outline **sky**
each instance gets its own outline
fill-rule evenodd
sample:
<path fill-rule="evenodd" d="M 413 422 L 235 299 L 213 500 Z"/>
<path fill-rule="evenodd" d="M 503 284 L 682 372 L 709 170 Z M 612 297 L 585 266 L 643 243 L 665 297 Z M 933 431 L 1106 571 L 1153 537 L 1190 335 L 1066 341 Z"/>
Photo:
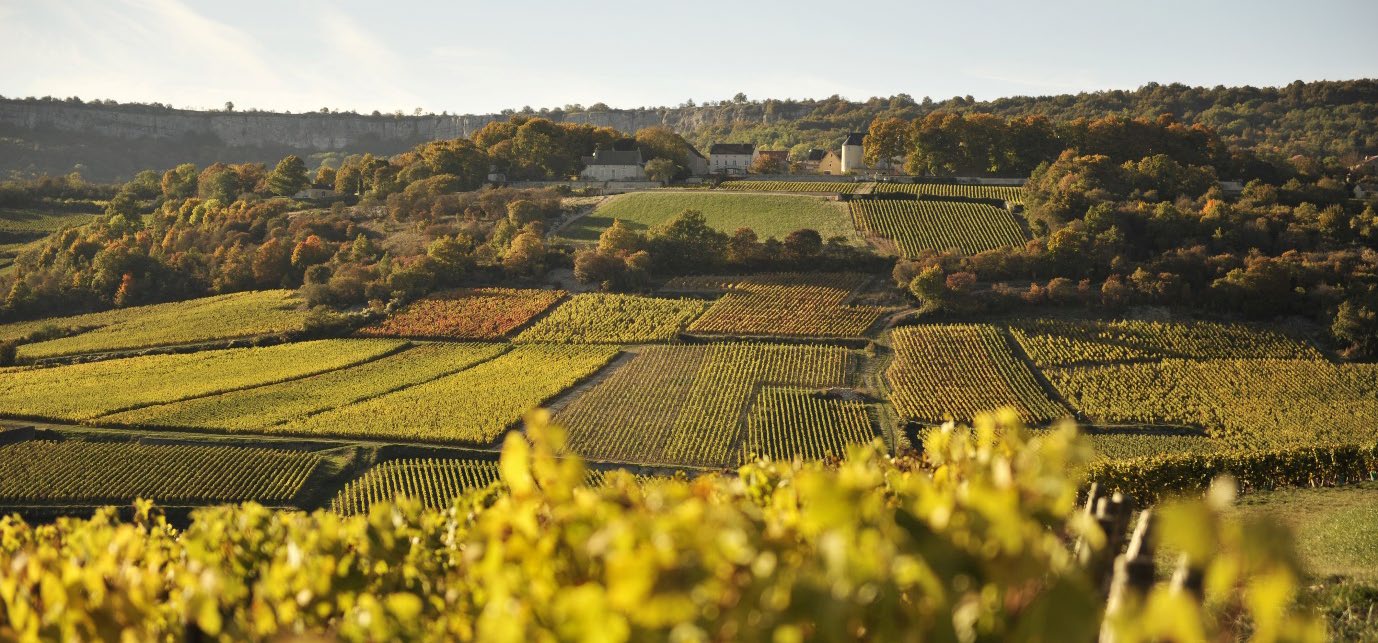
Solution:
<path fill-rule="evenodd" d="M 1150 82 L 1202 85 L 1283 85 L 1292 81 L 1378 77 L 1378 0 L 1177 0 L 870 2 L 616 2 L 572 1 L 438 2 L 326 0 L 0 0 L 0 95 L 96 98 L 161 103 L 192 109 L 219 109 L 229 100 L 239 109 L 313 111 L 318 109 L 490 113 L 509 108 L 605 104 L 625 108 L 723 100 L 743 91 L 750 98 L 824 98 L 835 94 L 855 100 L 901 93 L 937 99 L 971 95 L 978 99 L 1135 88 Z"/>

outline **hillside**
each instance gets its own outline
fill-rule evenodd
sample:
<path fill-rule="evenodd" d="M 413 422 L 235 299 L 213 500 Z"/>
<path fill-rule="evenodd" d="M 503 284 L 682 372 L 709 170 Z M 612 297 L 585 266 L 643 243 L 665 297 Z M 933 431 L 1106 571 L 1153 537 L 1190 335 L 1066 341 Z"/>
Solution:
<path fill-rule="evenodd" d="M 1021 96 L 982 101 L 959 97 L 943 100 L 915 99 L 906 94 L 854 102 L 835 96 L 819 100 L 765 100 L 649 108 L 570 111 L 558 108 L 532 112 L 552 120 L 612 128 L 629 133 L 659 124 L 672 128 L 703 150 L 714 141 L 750 142 L 778 149 L 832 147 L 847 131 L 864 130 L 875 117 L 913 118 L 936 111 L 993 113 L 1007 118 L 1038 114 L 1058 121 L 1114 115 L 1154 118 L 1166 113 L 1187 124 L 1200 123 L 1218 131 L 1230 146 L 1289 156 L 1296 154 L 1347 160 L 1378 153 L 1378 79 L 1296 83 L 1281 88 L 1227 87 L 1211 88 L 1150 84 L 1133 91 L 1118 90 L 1036 97 Z M 143 168 L 169 168 L 180 163 L 273 162 L 290 153 L 305 157 L 336 153 L 396 154 L 425 141 L 470 136 L 488 122 L 505 119 L 508 114 L 421 115 L 415 116 L 345 113 L 288 114 L 269 112 L 194 111 L 154 105 L 0 98 L 0 175 L 64 174 L 79 168 L 88 179 L 107 181 L 127 179 Z"/>

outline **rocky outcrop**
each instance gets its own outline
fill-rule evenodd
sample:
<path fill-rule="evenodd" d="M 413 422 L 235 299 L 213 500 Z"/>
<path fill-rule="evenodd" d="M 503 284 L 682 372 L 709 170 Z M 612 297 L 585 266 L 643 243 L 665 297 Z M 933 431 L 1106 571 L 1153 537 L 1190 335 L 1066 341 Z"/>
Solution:
<path fill-rule="evenodd" d="M 229 147 L 284 146 L 316 151 L 357 150 L 380 142 L 410 145 L 426 141 L 470 136 L 489 122 L 507 117 L 493 114 L 472 115 L 376 116 L 353 114 L 291 114 L 264 112 L 193 111 L 129 106 L 86 105 L 56 102 L 0 100 L 0 125 L 29 130 L 44 129 L 122 139 L 210 139 Z M 739 121 L 764 122 L 793 118 L 802 115 L 768 112 L 759 104 L 704 107 L 621 110 L 541 114 L 552 119 L 612 128 L 629 133 L 651 126 L 663 125 L 685 134 L 711 124 Z"/>

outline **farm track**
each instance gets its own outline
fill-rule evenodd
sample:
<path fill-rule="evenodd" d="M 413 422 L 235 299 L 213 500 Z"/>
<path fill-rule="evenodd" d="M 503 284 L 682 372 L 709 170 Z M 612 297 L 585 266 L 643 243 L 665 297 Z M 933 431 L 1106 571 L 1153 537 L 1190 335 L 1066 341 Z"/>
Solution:
<path fill-rule="evenodd" d="M 553 415 L 562 410 L 582 394 L 598 386 L 638 356 L 645 347 L 641 345 L 629 345 L 623 347 L 617 356 L 589 378 L 565 390 L 548 402 L 543 408 L 547 409 Z"/>

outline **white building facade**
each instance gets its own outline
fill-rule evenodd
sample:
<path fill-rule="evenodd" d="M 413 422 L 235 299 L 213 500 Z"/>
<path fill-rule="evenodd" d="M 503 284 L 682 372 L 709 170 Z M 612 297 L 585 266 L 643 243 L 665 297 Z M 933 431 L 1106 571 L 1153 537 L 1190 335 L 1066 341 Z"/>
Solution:
<path fill-rule="evenodd" d="M 743 175 L 747 173 L 755 157 L 755 148 L 753 144 L 739 144 L 719 143 L 711 146 L 709 156 L 709 169 L 712 174 Z"/>
<path fill-rule="evenodd" d="M 841 173 L 846 174 L 867 170 L 868 168 L 864 160 L 863 144 L 864 133 L 853 132 L 848 134 L 841 148 Z"/>

